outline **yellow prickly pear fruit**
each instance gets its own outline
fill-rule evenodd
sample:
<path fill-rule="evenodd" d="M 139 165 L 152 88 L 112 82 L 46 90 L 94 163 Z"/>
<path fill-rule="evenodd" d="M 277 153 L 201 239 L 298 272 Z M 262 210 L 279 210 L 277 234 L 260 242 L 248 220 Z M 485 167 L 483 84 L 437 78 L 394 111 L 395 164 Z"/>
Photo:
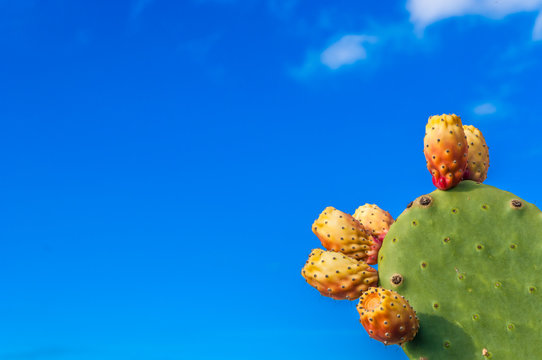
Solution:
<path fill-rule="evenodd" d="M 364 228 L 375 238 L 381 242 L 382 242 L 383 238 L 388 231 L 391 225 L 395 221 L 389 213 L 390 212 L 385 211 L 380 208 L 375 204 L 368 204 L 368 203 L 364 205 L 357 208 L 353 216 L 357 220 L 361 223 Z"/>
<path fill-rule="evenodd" d="M 468 148 L 465 135 L 460 117 L 454 114 L 450 115 L 443 114 L 430 117 L 426 126 L 426 132 L 424 142 L 424 152 L 427 162 L 427 168 L 431 172 L 434 186 L 442 190 L 446 190 L 455 186 L 462 180 L 467 164 L 467 158 Z"/>
<path fill-rule="evenodd" d="M 463 178 L 466 179 L 476 181 L 482 183 L 486 178 L 489 165 L 489 158 L 488 147 L 486 144 L 485 139 L 480 130 L 471 125 L 464 125 L 463 128 L 465 133 L 468 146 L 468 164 Z"/>
<path fill-rule="evenodd" d="M 373 238 L 375 244 L 372 245 L 367 257 L 366 262 L 369 264 L 376 264 L 378 260 L 378 252 L 389 229 L 394 220 L 388 212 L 381 209 L 375 204 L 366 204 L 357 208 L 353 216 L 357 220 L 359 221 L 366 230 Z"/>
<path fill-rule="evenodd" d="M 345 213 L 332 207 L 327 207 L 313 223 L 312 229 L 315 234 L 320 240 L 323 246 L 328 250 L 340 252 L 357 260 L 367 260 L 370 251 L 376 244 L 373 238 L 367 232 L 363 226 L 351 215 Z"/>
<path fill-rule="evenodd" d="M 313 249 L 308 260 L 302 270 L 302 275 L 310 285 L 314 287 L 323 295 L 339 300 L 347 299 L 354 300 L 360 297 L 360 295 L 370 287 L 376 286 L 378 279 L 378 275 L 377 271 L 365 263 L 351 258 L 340 253 L 332 251 L 326 251 L 319 249 Z"/>
<path fill-rule="evenodd" d="M 360 298 L 357 308 L 360 315 L 360 321 L 368 333 L 370 337 L 382 342 L 386 345 L 396 344 L 400 345 L 413 339 L 418 331 L 419 325 L 419 321 L 414 310 L 405 298 L 396 292 L 378 287 L 374 287 L 363 293 Z"/>

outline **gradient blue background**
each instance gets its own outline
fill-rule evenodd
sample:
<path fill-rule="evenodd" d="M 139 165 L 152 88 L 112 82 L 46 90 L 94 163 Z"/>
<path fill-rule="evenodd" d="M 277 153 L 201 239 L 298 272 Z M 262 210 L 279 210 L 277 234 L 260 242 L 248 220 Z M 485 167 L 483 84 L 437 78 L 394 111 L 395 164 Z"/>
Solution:
<path fill-rule="evenodd" d="M 462 15 L 433 21 L 420 31 L 403 0 L 380 5 L 373 1 L 188 0 L 177 2 L 161 0 L 78 1 L 0 0 L 0 147 L 2 163 L 0 214 L 0 359 L 360 359 L 407 359 L 397 346 L 387 347 L 369 338 L 359 323 L 354 302 L 326 299 L 305 283 L 299 272 L 311 249 L 321 246 L 309 227 L 322 209 L 331 205 L 348 212 L 365 203 L 376 203 L 396 217 L 412 199 L 433 189 L 421 150 L 427 116 L 453 112 L 482 130 L 490 147 L 491 166 L 487 183 L 513 192 L 529 201 L 541 204 L 542 43 L 532 36 L 537 11 L 513 11 L 502 16 Z M 360 43 L 352 49 L 361 51 L 351 64 L 325 65 L 321 54 L 346 36 L 374 36 L 375 42 Z"/>

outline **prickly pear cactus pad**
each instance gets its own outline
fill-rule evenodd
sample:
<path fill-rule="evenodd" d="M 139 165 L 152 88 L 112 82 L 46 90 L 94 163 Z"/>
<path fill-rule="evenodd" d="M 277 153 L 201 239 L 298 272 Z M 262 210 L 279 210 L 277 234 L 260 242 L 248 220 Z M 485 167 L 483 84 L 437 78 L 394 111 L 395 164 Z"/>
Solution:
<path fill-rule="evenodd" d="M 537 207 L 506 191 L 471 181 L 462 181 L 453 189 L 446 191 L 437 190 L 414 200 L 390 228 L 378 256 L 379 285 L 397 292 L 407 298 L 417 313 L 420 323 L 419 333 L 414 340 L 403 345 L 404 352 L 413 360 L 480 359 L 490 358 L 501 360 L 542 358 L 542 213 Z"/>

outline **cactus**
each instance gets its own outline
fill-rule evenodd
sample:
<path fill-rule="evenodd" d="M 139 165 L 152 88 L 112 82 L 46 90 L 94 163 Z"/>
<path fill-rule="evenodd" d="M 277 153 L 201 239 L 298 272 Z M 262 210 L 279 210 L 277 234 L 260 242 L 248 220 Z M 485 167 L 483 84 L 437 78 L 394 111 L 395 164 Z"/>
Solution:
<path fill-rule="evenodd" d="M 492 357 L 496 359 L 537 359 L 542 352 L 540 317 L 542 281 L 540 274 L 542 267 L 542 213 L 533 205 L 506 191 L 471 181 L 463 181 L 455 188 L 447 191 L 436 190 L 413 201 L 390 228 L 379 254 L 379 266 L 380 286 L 395 290 L 408 299 L 420 318 L 420 331 L 416 338 L 402 347 L 411 359 L 461 359 L 466 360 Z"/>
<path fill-rule="evenodd" d="M 345 255 L 357 258 L 361 267 L 378 262 L 378 284 L 371 285 L 362 280 L 369 288 L 361 295 L 358 307 L 361 322 L 371 337 L 388 345 L 399 344 L 411 360 L 473 360 L 487 358 L 503 360 L 541 358 L 542 352 L 540 313 L 542 306 L 542 213 L 537 207 L 510 193 L 481 183 L 486 177 L 489 164 L 488 148 L 480 131 L 472 126 L 463 126 L 459 117 L 454 114 L 429 117 L 424 144 L 427 166 L 438 189 L 411 202 L 395 222 L 386 212 L 368 216 L 366 209 L 381 210 L 375 205 L 363 205 L 351 216 L 329 207 L 312 226 L 324 246 L 346 255 L 315 249 L 303 271 L 304 277 L 324 295 L 339 299 L 360 296 L 361 286 L 357 285 L 341 293 L 336 284 L 344 285 L 345 279 L 332 278 L 333 287 L 316 279 L 330 278 L 330 265 L 321 264 L 325 256 L 341 257 L 335 265 L 340 272 L 353 267 L 344 261 L 355 261 Z M 373 227 L 375 218 L 388 226 Z M 370 273 L 371 279 L 376 279 L 376 274 Z M 355 248 L 349 249 L 350 242 Z"/>
<path fill-rule="evenodd" d="M 468 146 L 468 163 L 463 178 L 467 180 L 473 180 L 479 182 L 483 182 L 486 178 L 489 165 L 489 159 L 488 148 L 486 144 L 485 139 L 480 130 L 471 125 L 465 125 L 463 126 Z"/>
<path fill-rule="evenodd" d="M 370 337 L 382 342 L 386 345 L 400 344 L 410 341 L 415 337 L 419 327 L 419 322 L 415 312 L 404 297 L 393 291 L 375 287 L 366 292 L 361 296 L 358 308 L 360 315 L 360 321 L 368 333 Z"/>
<path fill-rule="evenodd" d="M 460 117 L 454 114 L 450 115 L 443 114 L 430 117 L 426 126 L 426 133 L 424 141 L 424 153 L 426 158 L 428 170 L 432 173 L 433 183 L 438 189 L 447 190 L 457 185 L 463 178 L 467 163 L 468 147 L 466 143 L 466 138 Z"/>
<path fill-rule="evenodd" d="M 362 225 L 350 215 L 345 213 L 330 206 L 325 208 L 318 218 L 312 225 L 313 232 L 320 240 L 323 246 L 328 250 L 340 252 L 357 260 L 365 260 L 370 254 L 371 249 L 375 249 L 375 242 Z"/>
<path fill-rule="evenodd" d="M 322 295 L 334 298 L 340 300 L 344 299 L 353 300 L 359 298 L 362 293 L 372 286 L 376 286 L 378 275 L 375 269 L 369 266 L 365 263 L 351 258 L 337 252 L 313 249 L 302 271 L 302 275 L 310 285 L 316 288 Z"/>

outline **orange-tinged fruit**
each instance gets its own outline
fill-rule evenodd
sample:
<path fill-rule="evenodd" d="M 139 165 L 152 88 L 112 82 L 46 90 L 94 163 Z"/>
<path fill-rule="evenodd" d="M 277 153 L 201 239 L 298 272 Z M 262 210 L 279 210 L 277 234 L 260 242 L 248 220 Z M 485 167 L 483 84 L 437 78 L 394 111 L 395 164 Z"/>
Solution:
<path fill-rule="evenodd" d="M 457 185 L 463 178 L 467 163 L 468 148 L 466 138 L 460 117 L 454 114 L 448 115 L 444 114 L 430 117 L 426 126 L 426 132 L 424 140 L 424 152 L 427 162 L 427 168 L 431 172 L 434 186 L 442 190 L 447 190 Z"/>
<path fill-rule="evenodd" d="M 413 339 L 417 334 L 419 327 L 419 321 L 414 310 L 405 298 L 394 291 L 378 287 L 372 287 L 361 295 L 357 308 L 360 315 L 360 321 L 370 337 L 387 345 L 397 344 L 400 345 Z"/>

